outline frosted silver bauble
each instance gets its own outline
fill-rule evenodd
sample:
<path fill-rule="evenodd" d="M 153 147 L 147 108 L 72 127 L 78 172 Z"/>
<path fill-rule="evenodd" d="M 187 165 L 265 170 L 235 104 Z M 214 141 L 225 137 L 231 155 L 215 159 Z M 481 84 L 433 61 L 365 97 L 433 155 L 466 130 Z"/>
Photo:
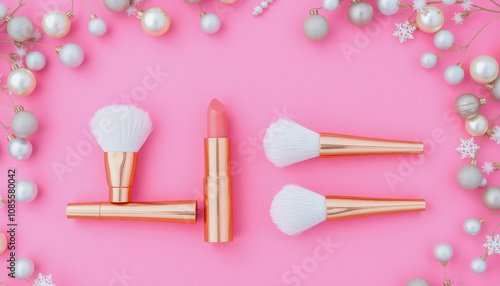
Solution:
<path fill-rule="evenodd" d="M 486 102 L 485 98 L 478 99 L 475 95 L 469 93 L 464 93 L 457 97 L 454 103 L 454 109 L 457 115 L 461 117 L 466 119 L 475 117 L 478 113 L 480 109 L 481 105 L 485 104 Z"/>
<path fill-rule="evenodd" d="M 399 10 L 399 6 L 401 3 L 401 1 L 399 0 L 377 0 L 377 6 L 380 12 L 383 14 L 388 16 L 393 15 Z"/>
<path fill-rule="evenodd" d="M 19 42 L 23 42 L 28 40 L 32 38 L 34 27 L 31 21 L 27 18 L 23 16 L 15 16 L 10 19 L 7 24 L 7 33 L 14 41 Z"/>
<path fill-rule="evenodd" d="M 197 4 L 201 2 L 201 0 L 185 0 L 183 1 L 189 4 Z"/>
<path fill-rule="evenodd" d="M 457 65 L 451 65 L 446 68 L 444 72 L 444 78 L 447 83 L 451 85 L 456 85 L 462 82 L 464 78 L 464 71 L 462 67 Z"/>
<path fill-rule="evenodd" d="M 219 30 L 221 26 L 221 22 L 219 18 L 216 14 L 211 13 L 207 13 L 202 16 L 200 20 L 200 25 L 202 29 L 205 33 L 211 34 L 215 33 Z"/>
<path fill-rule="evenodd" d="M 473 272 L 477 274 L 481 274 L 485 272 L 487 268 L 487 264 L 485 260 L 481 258 L 476 258 L 471 261 L 470 267 L 472 271 Z"/>
<path fill-rule="evenodd" d="M 88 29 L 91 34 L 95 36 L 100 36 L 104 35 L 107 31 L 107 26 L 106 22 L 102 19 L 92 14 L 91 19 L 88 24 Z"/>
<path fill-rule="evenodd" d="M 14 138 L 9 142 L 8 149 L 9 154 L 13 159 L 18 160 L 25 160 L 29 158 L 31 156 L 33 149 L 31 142 L 28 139 L 24 138 Z"/>
<path fill-rule="evenodd" d="M 34 265 L 33 263 L 30 259 L 26 258 L 20 258 L 15 261 L 15 278 L 22 279 L 27 279 L 33 275 L 34 269 Z"/>
<path fill-rule="evenodd" d="M 483 203 L 487 209 L 494 211 L 500 211 L 500 186 L 489 186 L 483 191 L 482 198 Z"/>
<path fill-rule="evenodd" d="M 41 53 L 37 51 L 34 51 L 29 53 L 26 57 L 26 64 L 29 69 L 35 71 L 39 71 L 43 69 L 45 67 L 46 63 L 46 57 Z"/>
<path fill-rule="evenodd" d="M 123 12 L 127 10 L 131 5 L 131 0 L 104 0 L 104 4 L 107 9 L 112 12 L 117 13 Z"/>
<path fill-rule="evenodd" d="M 486 88 L 491 91 L 493 97 L 498 101 L 500 101 L 500 78 L 496 78 L 492 83 L 487 84 Z"/>
<path fill-rule="evenodd" d="M 6 6 L 4 4 L 0 3 L 0 20 L 4 20 L 6 18 L 8 10 Z"/>
<path fill-rule="evenodd" d="M 437 59 L 436 55 L 430 52 L 425 52 L 421 57 L 420 62 L 422 66 L 423 67 L 428 69 L 432 68 L 436 65 L 437 61 Z"/>
<path fill-rule="evenodd" d="M 406 286 L 430 286 L 430 285 L 425 279 L 421 278 L 413 278 L 408 281 L 407 280 Z"/>
<path fill-rule="evenodd" d="M 358 1 L 356 0 L 349 8 L 347 14 L 348 19 L 353 25 L 360 26 L 364 26 L 370 23 L 373 17 L 373 7 L 368 3 L 362 1 Z"/>
<path fill-rule="evenodd" d="M 15 186 L 16 195 L 16 199 L 18 202 L 25 203 L 29 203 L 31 202 L 37 197 L 38 193 L 38 188 L 36 184 L 30 180 L 28 180 L 24 179 L 17 182 Z"/>
<path fill-rule="evenodd" d="M 318 14 L 314 14 L 307 17 L 303 24 L 303 32 L 306 37 L 310 40 L 314 41 L 318 41 L 324 39 L 327 35 L 329 31 L 329 23 L 326 18 Z"/>
<path fill-rule="evenodd" d="M 26 110 L 17 111 L 13 116 L 11 120 L 11 128 L 15 135 L 18 137 L 24 138 L 33 135 L 38 129 L 38 120 L 36 116 L 31 112 Z"/>
<path fill-rule="evenodd" d="M 453 254 L 453 250 L 451 246 L 449 244 L 445 243 L 438 243 L 440 244 L 436 245 L 433 251 L 434 257 L 441 262 L 447 262 L 452 258 Z"/>
<path fill-rule="evenodd" d="M 482 225 L 480 221 L 476 219 L 472 218 L 468 219 L 464 222 L 463 227 L 464 232 L 469 235 L 477 235 L 481 231 Z"/>
<path fill-rule="evenodd" d="M 323 0 L 323 8 L 328 11 L 333 11 L 337 9 L 339 5 L 339 0 Z"/>
<path fill-rule="evenodd" d="M 450 49 L 453 45 L 455 41 L 455 39 L 453 33 L 447 30 L 440 30 L 435 34 L 434 39 L 434 43 L 435 47 L 441 50 L 446 50 Z"/>
<path fill-rule="evenodd" d="M 75 68 L 79 66 L 83 63 L 84 59 L 84 53 L 82 48 L 78 45 L 74 43 L 69 43 L 59 48 L 58 52 L 61 63 L 66 66 L 71 68 Z"/>
<path fill-rule="evenodd" d="M 483 176 L 481 170 L 477 166 L 472 164 L 461 166 L 457 172 L 456 179 L 458 184 L 462 189 L 469 190 L 473 190 L 480 187 L 483 182 Z"/>

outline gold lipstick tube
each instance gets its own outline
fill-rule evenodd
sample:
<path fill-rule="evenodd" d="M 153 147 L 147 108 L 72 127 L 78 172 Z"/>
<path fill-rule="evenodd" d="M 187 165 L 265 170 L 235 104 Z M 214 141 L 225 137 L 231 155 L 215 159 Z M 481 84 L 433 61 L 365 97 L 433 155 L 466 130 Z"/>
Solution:
<path fill-rule="evenodd" d="M 393 140 L 378 139 L 326 133 L 320 133 L 320 157 L 331 157 L 377 155 L 415 154 L 422 154 L 423 152 L 424 146 L 422 142 L 403 141 Z"/>
<path fill-rule="evenodd" d="M 425 211 L 426 207 L 425 200 L 410 200 L 390 199 L 368 198 L 348 197 L 330 196 L 326 196 L 327 220 L 339 220 L 360 217 L 404 212 L 421 211 Z"/>
<path fill-rule="evenodd" d="M 230 138 L 205 138 L 205 168 L 204 191 L 204 220 L 205 232 L 204 238 L 206 242 L 229 242 L 233 240 L 233 226 L 232 203 L 232 183 L 230 165 Z"/>
<path fill-rule="evenodd" d="M 105 152 L 104 155 L 107 181 L 109 188 L 109 201 L 112 203 L 127 203 L 131 202 L 131 189 L 134 181 L 137 158 L 137 152 Z"/>
<path fill-rule="evenodd" d="M 193 224 L 196 223 L 197 211 L 197 201 L 165 201 L 163 202 L 151 202 L 137 203 L 115 204 L 105 202 L 89 203 L 71 203 L 67 205 L 66 212 L 67 218 L 72 219 L 116 220 L 128 220 L 151 221 L 167 222 Z"/>

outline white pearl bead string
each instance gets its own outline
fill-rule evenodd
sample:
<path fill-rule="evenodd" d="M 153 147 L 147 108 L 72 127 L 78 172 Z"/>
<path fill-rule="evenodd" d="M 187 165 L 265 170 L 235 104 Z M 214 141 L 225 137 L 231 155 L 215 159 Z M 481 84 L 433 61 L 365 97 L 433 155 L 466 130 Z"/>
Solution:
<path fill-rule="evenodd" d="M 274 0 L 264 0 L 266 1 L 262 1 L 259 5 L 254 7 L 253 11 L 253 15 L 256 16 L 257 16 L 263 13 L 264 10 L 268 8 L 269 4 L 273 3 Z"/>

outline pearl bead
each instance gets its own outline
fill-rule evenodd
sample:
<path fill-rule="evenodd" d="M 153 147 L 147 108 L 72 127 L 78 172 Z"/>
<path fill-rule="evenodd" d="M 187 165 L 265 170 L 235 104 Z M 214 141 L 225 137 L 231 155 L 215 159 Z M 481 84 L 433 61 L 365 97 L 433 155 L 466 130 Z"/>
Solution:
<path fill-rule="evenodd" d="M 454 103 L 454 109 L 457 115 L 461 117 L 466 119 L 475 117 L 478 113 L 483 102 L 478 98 L 474 95 L 469 93 L 464 93 L 457 97 Z"/>
<path fill-rule="evenodd" d="M 366 25 L 370 23 L 373 17 L 373 7 L 369 4 L 365 2 L 361 1 L 353 3 L 350 7 L 349 6 L 347 17 L 348 15 L 348 20 L 354 25 L 358 26 L 362 26 Z"/>
<path fill-rule="evenodd" d="M 201 27 L 204 32 L 210 34 L 216 33 L 220 28 L 221 27 L 221 23 L 219 17 L 216 15 L 211 13 L 207 13 L 202 16 L 200 22 Z"/>
<path fill-rule="evenodd" d="M 490 88 L 492 95 L 496 100 L 500 101 L 500 78 L 498 78 L 495 80 L 488 86 L 490 86 L 489 90 Z"/>
<path fill-rule="evenodd" d="M 422 12 L 418 12 L 416 19 L 417 27 L 421 30 L 426 33 L 434 33 L 440 30 L 444 23 L 444 16 L 442 10 L 437 7 L 432 5 L 427 5 L 429 6 L 424 7 Z"/>
<path fill-rule="evenodd" d="M 49 36 L 55 38 L 61 38 L 65 36 L 69 33 L 71 26 L 71 22 L 67 15 L 63 12 L 59 10 L 53 10 L 45 14 L 42 20 L 42 27 L 44 32 Z"/>
<path fill-rule="evenodd" d="M 11 126 L 12 130 L 17 137 L 24 138 L 33 135 L 37 131 L 38 127 L 38 120 L 36 116 L 31 112 L 26 110 L 22 110 L 15 113 L 11 120 Z"/>
<path fill-rule="evenodd" d="M 4 20 L 7 15 L 7 9 L 5 5 L 1 3 L 0 4 L 0 20 Z"/>
<path fill-rule="evenodd" d="M 430 285 L 425 279 L 421 278 L 413 278 L 408 281 L 407 280 L 406 286 L 430 286 Z"/>
<path fill-rule="evenodd" d="M 472 218 L 468 219 L 464 222 L 463 227 L 464 232 L 469 235 L 478 235 L 481 230 L 482 225 L 480 221 L 476 219 Z"/>
<path fill-rule="evenodd" d="M 32 276 L 32 275 L 34 271 L 34 265 L 32 261 L 30 259 L 26 258 L 20 258 L 15 261 L 15 278 L 22 279 L 26 279 Z"/>
<path fill-rule="evenodd" d="M 456 2 L 456 0 L 442 0 L 442 3 L 449 6 L 452 5 L 454 5 Z"/>
<path fill-rule="evenodd" d="M 31 142 L 28 140 L 24 138 L 14 138 L 9 142 L 8 149 L 9 154 L 13 159 L 20 160 L 25 160 L 29 158 L 31 156 L 33 148 Z"/>
<path fill-rule="evenodd" d="M 473 190 L 481 186 L 483 182 L 483 176 L 481 170 L 477 166 L 472 164 L 461 166 L 457 172 L 456 178 L 458 184 L 462 189 L 469 190 Z"/>
<path fill-rule="evenodd" d="M 117 13 L 123 12 L 129 8 L 131 4 L 131 1 L 129 0 L 104 0 L 104 4 L 107 9 L 112 12 Z"/>
<path fill-rule="evenodd" d="M 183 1 L 189 4 L 197 4 L 201 2 L 201 0 L 185 0 Z"/>
<path fill-rule="evenodd" d="M 310 15 L 303 23 L 303 32 L 306 37 L 310 40 L 314 41 L 318 41 L 324 39 L 327 35 L 329 31 L 329 24 L 328 20 L 324 17 L 320 15 L 314 14 L 316 15 Z"/>
<path fill-rule="evenodd" d="M 5 234 L 4 234 L 0 232 L 0 255 L 6 250 L 7 246 L 7 240 Z"/>
<path fill-rule="evenodd" d="M 481 274 L 485 272 L 487 268 L 487 264 L 485 260 L 481 258 L 476 258 L 471 261 L 470 267 L 473 272 L 477 274 Z"/>
<path fill-rule="evenodd" d="M 482 195 L 482 199 L 484 206 L 490 210 L 495 211 L 500 211 L 500 186 L 489 186 L 484 190 Z"/>
<path fill-rule="evenodd" d="M 95 17 L 93 19 L 92 17 L 88 24 L 88 29 L 91 34 L 95 36 L 100 36 L 104 35 L 107 31 L 107 26 L 106 22 L 103 19 Z"/>
<path fill-rule="evenodd" d="M 167 13 L 163 9 L 159 8 L 151 8 L 146 10 L 142 16 L 141 21 L 141 25 L 144 31 L 148 34 L 152 36 L 160 36 L 166 33 L 170 26 L 170 19 Z"/>
<path fill-rule="evenodd" d="M 468 133 L 472 136 L 481 136 L 485 134 L 488 129 L 489 125 L 489 124 L 488 120 L 483 116 L 481 115 L 477 115 L 473 117 L 465 120 L 465 128 Z"/>
<path fill-rule="evenodd" d="M 25 203 L 29 203 L 33 201 L 37 196 L 38 192 L 38 188 L 36 184 L 30 180 L 21 180 L 16 183 L 15 187 L 16 195 L 16 199 L 18 202 Z"/>
<path fill-rule="evenodd" d="M 238 1 L 236 0 L 218 0 L 222 3 L 227 4 L 232 4 Z M 269 2 L 268 0 L 268 3 L 270 3 L 273 1 Z"/>
<path fill-rule="evenodd" d="M 432 68 L 436 65 L 437 61 L 437 59 L 436 55 L 430 52 L 425 52 L 421 57 L 420 62 L 422 66 L 423 67 L 428 69 Z"/>
<path fill-rule="evenodd" d="M 462 82 L 464 78 L 464 72 L 463 68 L 457 65 L 451 65 L 446 68 L 444 74 L 444 78 L 447 83 L 452 85 L 456 85 Z"/>
<path fill-rule="evenodd" d="M 393 15 L 399 10 L 400 0 L 377 0 L 377 6 L 380 12 L 383 14 L 388 16 Z"/>
<path fill-rule="evenodd" d="M 46 57 L 41 53 L 37 51 L 34 51 L 29 53 L 26 57 L 26 64 L 29 69 L 35 71 L 39 71 L 43 69 L 45 67 L 46 63 Z"/>
<path fill-rule="evenodd" d="M 32 22 L 27 18 L 23 16 L 16 16 L 11 19 L 7 24 L 7 33 L 14 41 L 19 42 L 23 42 L 31 39 L 34 29 Z"/>
<path fill-rule="evenodd" d="M 436 245 L 433 251 L 434 257 L 440 261 L 441 262 L 447 262 L 452 258 L 453 254 L 453 250 L 451 246 L 449 244 L 445 243 L 441 243 L 437 245 Z"/>
<path fill-rule="evenodd" d="M 72 43 L 68 43 L 61 47 L 58 53 L 59 53 L 59 58 L 62 64 L 66 66 L 71 68 L 75 68 L 79 66 L 83 63 L 84 59 L 84 53 L 82 49 L 79 45 Z"/>
<path fill-rule="evenodd" d="M 268 3 L 266 1 L 262 1 L 260 4 L 260 5 L 263 9 L 267 9 L 268 7 Z"/>
<path fill-rule="evenodd" d="M 333 11 L 337 9 L 339 5 L 339 0 L 324 0 L 322 1 L 323 5 L 323 8 L 328 11 Z"/>
<path fill-rule="evenodd" d="M 263 13 L 263 8 L 260 6 L 256 6 L 254 9 L 254 15 L 258 15 L 262 13 Z"/>
<path fill-rule="evenodd" d="M 472 78 L 479 83 L 489 83 L 493 81 L 497 78 L 499 71 L 499 66 L 497 61 L 493 57 L 484 55 L 476 57 L 471 63 L 469 70 Z"/>
<path fill-rule="evenodd" d="M 450 49 L 453 45 L 455 41 L 455 39 L 453 33 L 447 30 L 440 30 L 435 34 L 434 39 L 434 43 L 435 47 L 441 50 L 446 50 Z"/>
<path fill-rule="evenodd" d="M 34 90 L 36 86 L 36 79 L 34 75 L 30 70 L 23 68 L 18 68 L 10 72 L 7 81 L 7 85 L 10 91 L 16 95 L 25 96 L 31 94 Z"/>

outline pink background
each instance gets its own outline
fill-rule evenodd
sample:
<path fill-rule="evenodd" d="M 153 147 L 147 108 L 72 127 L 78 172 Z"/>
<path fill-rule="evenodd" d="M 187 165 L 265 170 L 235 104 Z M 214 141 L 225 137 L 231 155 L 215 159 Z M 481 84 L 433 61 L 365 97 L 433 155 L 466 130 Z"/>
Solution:
<path fill-rule="evenodd" d="M 40 122 L 39 131 L 30 138 L 34 147 L 33 156 L 26 162 L 13 161 L 7 154 L 7 141 L 1 140 L 0 170 L 5 174 L 10 166 L 18 169 L 18 179 L 31 179 L 39 185 L 39 197 L 30 204 L 18 204 L 18 257 L 29 257 L 35 264 L 35 273 L 52 274 L 57 285 L 307 285 L 403 285 L 412 277 L 423 277 L 433 285 L 442 285 L 442 267 L 431 253 L 436 243 L 447 242 L 455 249 L 448 268 L 448 276 L 455 286 L 498 284 L 500 265 L 499 255 L 489 256 L 487 273 L 478 276 L 469 270 L 469 261 L 484 254 L 485 234 L 490 235 L 499 218 L 488 219 L 478 237 L 467 236 L 462 229 L 464 219 L 494 214 L 481 205 L 481 190 L 463 191 L 455 182 L 456 169 L 467 163 L 455 150 L 460 138 L 468 138 L 461 119 L 452 112 L 452 101 L 461 93 L 470 92 L 491 98 L 488 92 L 474 85 L 466 68 L 466 79 L 458 86 L 447 86 L 442 77 L 445 66 L 459 62 L 460 52 L 445 56 L 433 70 L 424 70 L 418 62 L 422 53 L 433 50 L 432 36 L 416 31 L 414 40 L 402 44 L 393 36 L 394 22 L 403 22 L 410 12 L 402 12 L 392 18 L 383 16 L 376 10 L 373 24 L 362 28 L 353 27 L 346 19 L 347 1 L 335 12 L 320 11 L 330 22 L 330 34 L 322 42 L 311 42 L 302 35 L 301 26 L 310 8 L 321 6 L 321 1 L 275 1 L 260 17 L 252 17 L 251 10 L 259 1 L 240 1 L 230 7 L 213 0 L 204 0 L 204 10 L 218 14 L 223 23 L 218 34 L 208 35 L 200 30 L 198 7 L 179 1 L 147 1 L 146 7 L 161 7 L 171 15 L 172 25 L 167 34 L 158 38 L 147 36 L 141 29 L 138 19 L 108 12 L 99 0 L 89 0 L 94 12 L 108 23 L 108 34 L 98 39 L 87 32 L 88 12 L 81 1 L 76 1 L 71 33 L 63 39 L 42 38 L 43 43 L 53 45 L 75 42 L 85 49 L 85 63 L 78 69 L 69 69 L 63 66 L 50 48 L 35 46 L 48 57 L 46 69 L 36 73 L 38 85 L 34 93 L 26 98 L 14 97 L 15 102 L 36 113 Z M 149 111 L 156 127 L 140 153 L 133 200 L 140 201 L 197 199 L 202 205 L 203 141 L 206 131 L 206 109 L 213 96 L 222 101 L 228 109 L 233 152 L 235 240 L 228 244 L 210 244 L 203 242 L 202 207 L 197 225 L 145 222 L 68 220 L 65 216 L 66 203 L 107 201 L 107 194 L 102 151 L 88 135 L 87 124 L 94 112 L 104 105 L 129 102 Z M 425 140 L 427 149 L 423 156 L 366 157 L 308 161 L 281 169 L 274 167 L 265 157 L 260 143 L 266 127 L 283 114 L 316 131 L 408 140 Z M 297 237 L 287 237 L 273 225 L 269 216 L 270 200 L 287 183 L 295 183 L 323 194 L 400 198 L 424 198 L 429 203 L 427 212 L 366 218 L 321 224 Z M 458 7 L 447 9 L 445 27 L 455 33 L 457 43 L 466 44 L 477 30 L 494 15 L 477 13 L 456 27 L 450 20 Z M 485 54 L 499 58 L 498 22 L 486 29 L 472 45 L 466 59 L 466 67 L 475 56 Z M 42 12 L 54 9 L 69 10 L 70 0 L 31 0 L 18 14 L 30 17 L 39 29 Z M 487 139 L 478 161 L 499 161 L 493 153 L 497 145 Z M 480 112 L 491 119 L 498 114 L 496 103 L 488 103 Z M 316 250 L 322 246 L 321 241 L 331 241 L 333 253 Z M 53 167 L 58 164 L 66 165 L 70 171 L 58 176 Z M 5 231 L 6 206 L 0 210 L 0 230 Z M 8 123 L 13 111 L 4 107 L 0 119 Z M 156 83 L 149 71 L 157 68 L 164 74 Z M 6 277 L 5 252 L 1 257 L 0 275 Z M 490 184 L 500 184 L 498 173 L 487 176 Z M 302 277 L 292 274 L 295 265 L 305 269 Z M 391 183 L 385 178 L 390 174 L 399 176 L 399 181 Z M 9 68 L 4 62 L 2 68 L 4 84 Z M 3 43 L 1 51 L 14 51 L 13 46 Z M 9 281 L 9 285 L 29 285 L 26 281 Z M 342 52 L 347 47 L 355 52 L 350 55 Z"/>

